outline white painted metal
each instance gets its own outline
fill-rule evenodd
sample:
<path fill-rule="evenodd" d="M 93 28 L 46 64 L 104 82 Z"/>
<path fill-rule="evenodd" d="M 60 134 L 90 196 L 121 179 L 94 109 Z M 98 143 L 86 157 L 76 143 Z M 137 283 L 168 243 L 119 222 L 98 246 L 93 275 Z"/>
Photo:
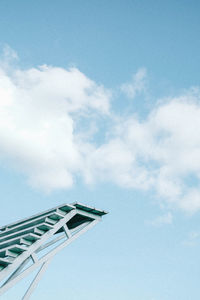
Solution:
<path fill-rule="evenodd" d="M 70 238 L 71 237 L 71 233 L 66 224 L 63 226 L 64 231 L 66 234 L 67 238 Z"/>
<path fill-rule="evenodd" d="M 29 218 L 0 228 L 0 295 L 1 295 L 23 278 L 39 267 L 41 268 L 22 299 L 23 300 L 28 300 L 31 295 L 52 258 L 61 250 L 73 241 L 100 221 L 102 215 L 107 214 L 105 212 L 76 203 L 72 205 L 62 205 Z M 39 254 L 45 249 L 50 251 L 43 253 L 43 257 Z M 28 267 L 26 267 L 27 263 L 31 260 L 32 264 Z M 56 247 L 52 248 L 53 244 Z"/>
<path fill-rule="evenodd" d="M 43 264 L 29 287 L 24 296 L 22 299 L 23 300 L 28 300 L 36 287 L 43 274 L 47 268 L 50 262 L 51 262 L 50 258 L 47 262 L 43 263 Z"/>

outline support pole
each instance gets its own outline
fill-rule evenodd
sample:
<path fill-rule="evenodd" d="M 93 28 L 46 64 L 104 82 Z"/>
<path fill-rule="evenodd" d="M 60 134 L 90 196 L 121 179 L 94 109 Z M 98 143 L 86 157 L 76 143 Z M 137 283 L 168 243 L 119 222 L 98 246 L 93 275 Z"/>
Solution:
<path fill-rule="evenodd" d="M 45 255 L 32 265 L 26 269 L 16 277 L 11 280 L 9 280 L 9 282 L 0 288 L 0 295 L 1 295 L 7 290 L 30 273 L 39 266 L 42 265 L 50 260 L 56 254 L 65 247 L 70 244 L 70 243 L 76 239 L 81 235 L 87 231 L 99 222 L 99 220 L 95 220 L 95 219 L 88 224 L 88 225 L 78 232 L 71 237 L 64 241 L 59 245 L 53 249 Z"/>
<path fill-rule="evenodd" d="M 0 288 L 1 288 L 6 285 L 9 281 L 13 280 L 14 278 L 18 276 L 18 275 L 22 270 L 26 264 L 27 264 L 30 259 L 30 257 L 29 257 L 17 268 L 11 275 L 4 283 Z"/>
<path fill-rule="evenodd" d="M 29 287 L 22 299 L 23 300 L 29 300 L 31 295 L 39 282 L 43 274 L 47 268 L 49 264 L 51 261 L 51 259 L 50 259 L 44 263 L 43 264 L 36 275 Z"/>

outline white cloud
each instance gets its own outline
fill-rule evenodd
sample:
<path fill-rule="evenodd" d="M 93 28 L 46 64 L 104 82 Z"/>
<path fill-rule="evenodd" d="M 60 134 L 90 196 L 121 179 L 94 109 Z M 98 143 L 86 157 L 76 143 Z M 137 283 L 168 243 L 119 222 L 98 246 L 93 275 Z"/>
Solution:
<path fill-rule="evenodd" d="M 78 119 L 81 114 L 89 115 L 92 111 L 101 114 L 108 114 L 109 108 L 110 92 L 105 89 L 88 78 L 76 68 L 67 70 L 48 66 L 40 66 L 42 67 L 23 70 L 12 68 L 7 72 L 4 67 L 0 67 L 0 155 L 28 176 L 28 180 L 31 185 L 49 190 L 56 188 L 67 188 L 73 184 L 73 173 L 79 173 L 83 162 L 83 158 L 80 149 L 80 145 L 81 141 L 76 137 L 75 130 L 76 124 L 74 114 Z"/>
<path fill-rule="evenodd" d="M 129 116 L 125 119 L 121 120 L 119 119 L 111 129 L 112 133 L 108 142 L 95 149 L 89 157 L 88 169 L 86 172 L 86 180 L 91 180 L 96 178 L 110 180 L 124 187 L 155 191 L 159 198 L 164 199 L 167 204 L 171 207 L 178 207 L 188 212 L 192 213 L 200 209 L 200 195 L 199 188 L 200 166 L 200 105 L 199 100 L 200 94 L 198 90 L 191 90 L 182 96 L 172 99 L 168 99 L 156 106 L 145 120 L 140 121 L 134 116 Z"/>
<path fill-rule="evenodd" d="M 110 110 L 111 91 L 91 80 L 76 68 L 67 69 L 45 66 L 24 70 L 0 63 L 0 158 L 27 175 L 29 183 L 33 186 L 48 190 L 71 187 L 76 177 L 81 176 L 88 185 L 100 181 L 110 181 L 124 188 L 137 189 L 152 191 L 166 204 L 171 208 L 177 207 L 190 213 L 200 210 L 200 194 L 199 190 L 200 164 L 200 95 L 199 89 L 192 89 L 177 97 L 159 101 L 146 118 L 141 121 L 137 115 L 128 115 L 121 117 L 114 113 L 114 104 Z M 145 76 L 144 70 L 135 75 L 133 94 L 143 89 L 142 81 Z M 109 126 L 102 126 L 101 120 L 108 122 Z M 96 133 L 106 137 L 98 139 Z"/>
<path fill-rule="evenodd" d="M 135 98 L 136 94 L 140 93 L 145 91 L 146 87 L 146 73 L 147 73 L 145 68 L 142 68 L 138 70 L 137 73 L 132 76 L 132 78 L 131 82 L 125 83 L 121 85 L 121 90 L 127 97 L 132 99 Z"/>

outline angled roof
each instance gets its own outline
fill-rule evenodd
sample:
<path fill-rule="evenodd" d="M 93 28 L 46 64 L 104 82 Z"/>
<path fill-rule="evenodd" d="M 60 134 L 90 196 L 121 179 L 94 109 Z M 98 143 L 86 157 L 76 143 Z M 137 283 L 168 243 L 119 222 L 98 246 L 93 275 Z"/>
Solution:
<path fill-rule="evenodd" d="M 67 228 L 72 232 L 81 226 L 95 219 L 100 218 L 108 212 L 91 207 L 76 202 L 72 204 L 63 204 L 48 210 L 32 216 L 4 226 L 0 227 L 0 273 L 15 262 L 21 255 L 27 253 L 25 252 L 31 253 L 31 247 L 35 249 L 33 246 L 37 243 L 41 247 L 39 241 L 46 240 L 44 237 L 47 232 L 55 235 L 64 231 L 63 226 L 57 227 L 60 221 L 66 217 L 71 211 L 75 212 L 74 216 L 66 222 Z"/>

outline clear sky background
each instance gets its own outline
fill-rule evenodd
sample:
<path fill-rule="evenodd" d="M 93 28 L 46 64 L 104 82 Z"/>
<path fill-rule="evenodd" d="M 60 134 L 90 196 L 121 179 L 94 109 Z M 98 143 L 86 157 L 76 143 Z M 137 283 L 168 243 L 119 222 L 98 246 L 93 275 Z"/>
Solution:
<path fill-rule="evenodd" d="M 18 1 L 0 0 L 0 184 L 1 198 L 0 221 L 3 225 L 61 204 L 77 201 L 109 211 L 101 223 L 61 252 L 50 265 L 31 299 L 111 300 L 196 300 L 200 299 L 200 223 L 199 219 L 200 201 L 200 32 L 200 2 L 195 0 L 143 1 L 136 0 L 128 1 L 78 1 L 50 0 Z M 25 280 L 1 297 L 5 300 L 20 300 L 29 281 Z"/>

